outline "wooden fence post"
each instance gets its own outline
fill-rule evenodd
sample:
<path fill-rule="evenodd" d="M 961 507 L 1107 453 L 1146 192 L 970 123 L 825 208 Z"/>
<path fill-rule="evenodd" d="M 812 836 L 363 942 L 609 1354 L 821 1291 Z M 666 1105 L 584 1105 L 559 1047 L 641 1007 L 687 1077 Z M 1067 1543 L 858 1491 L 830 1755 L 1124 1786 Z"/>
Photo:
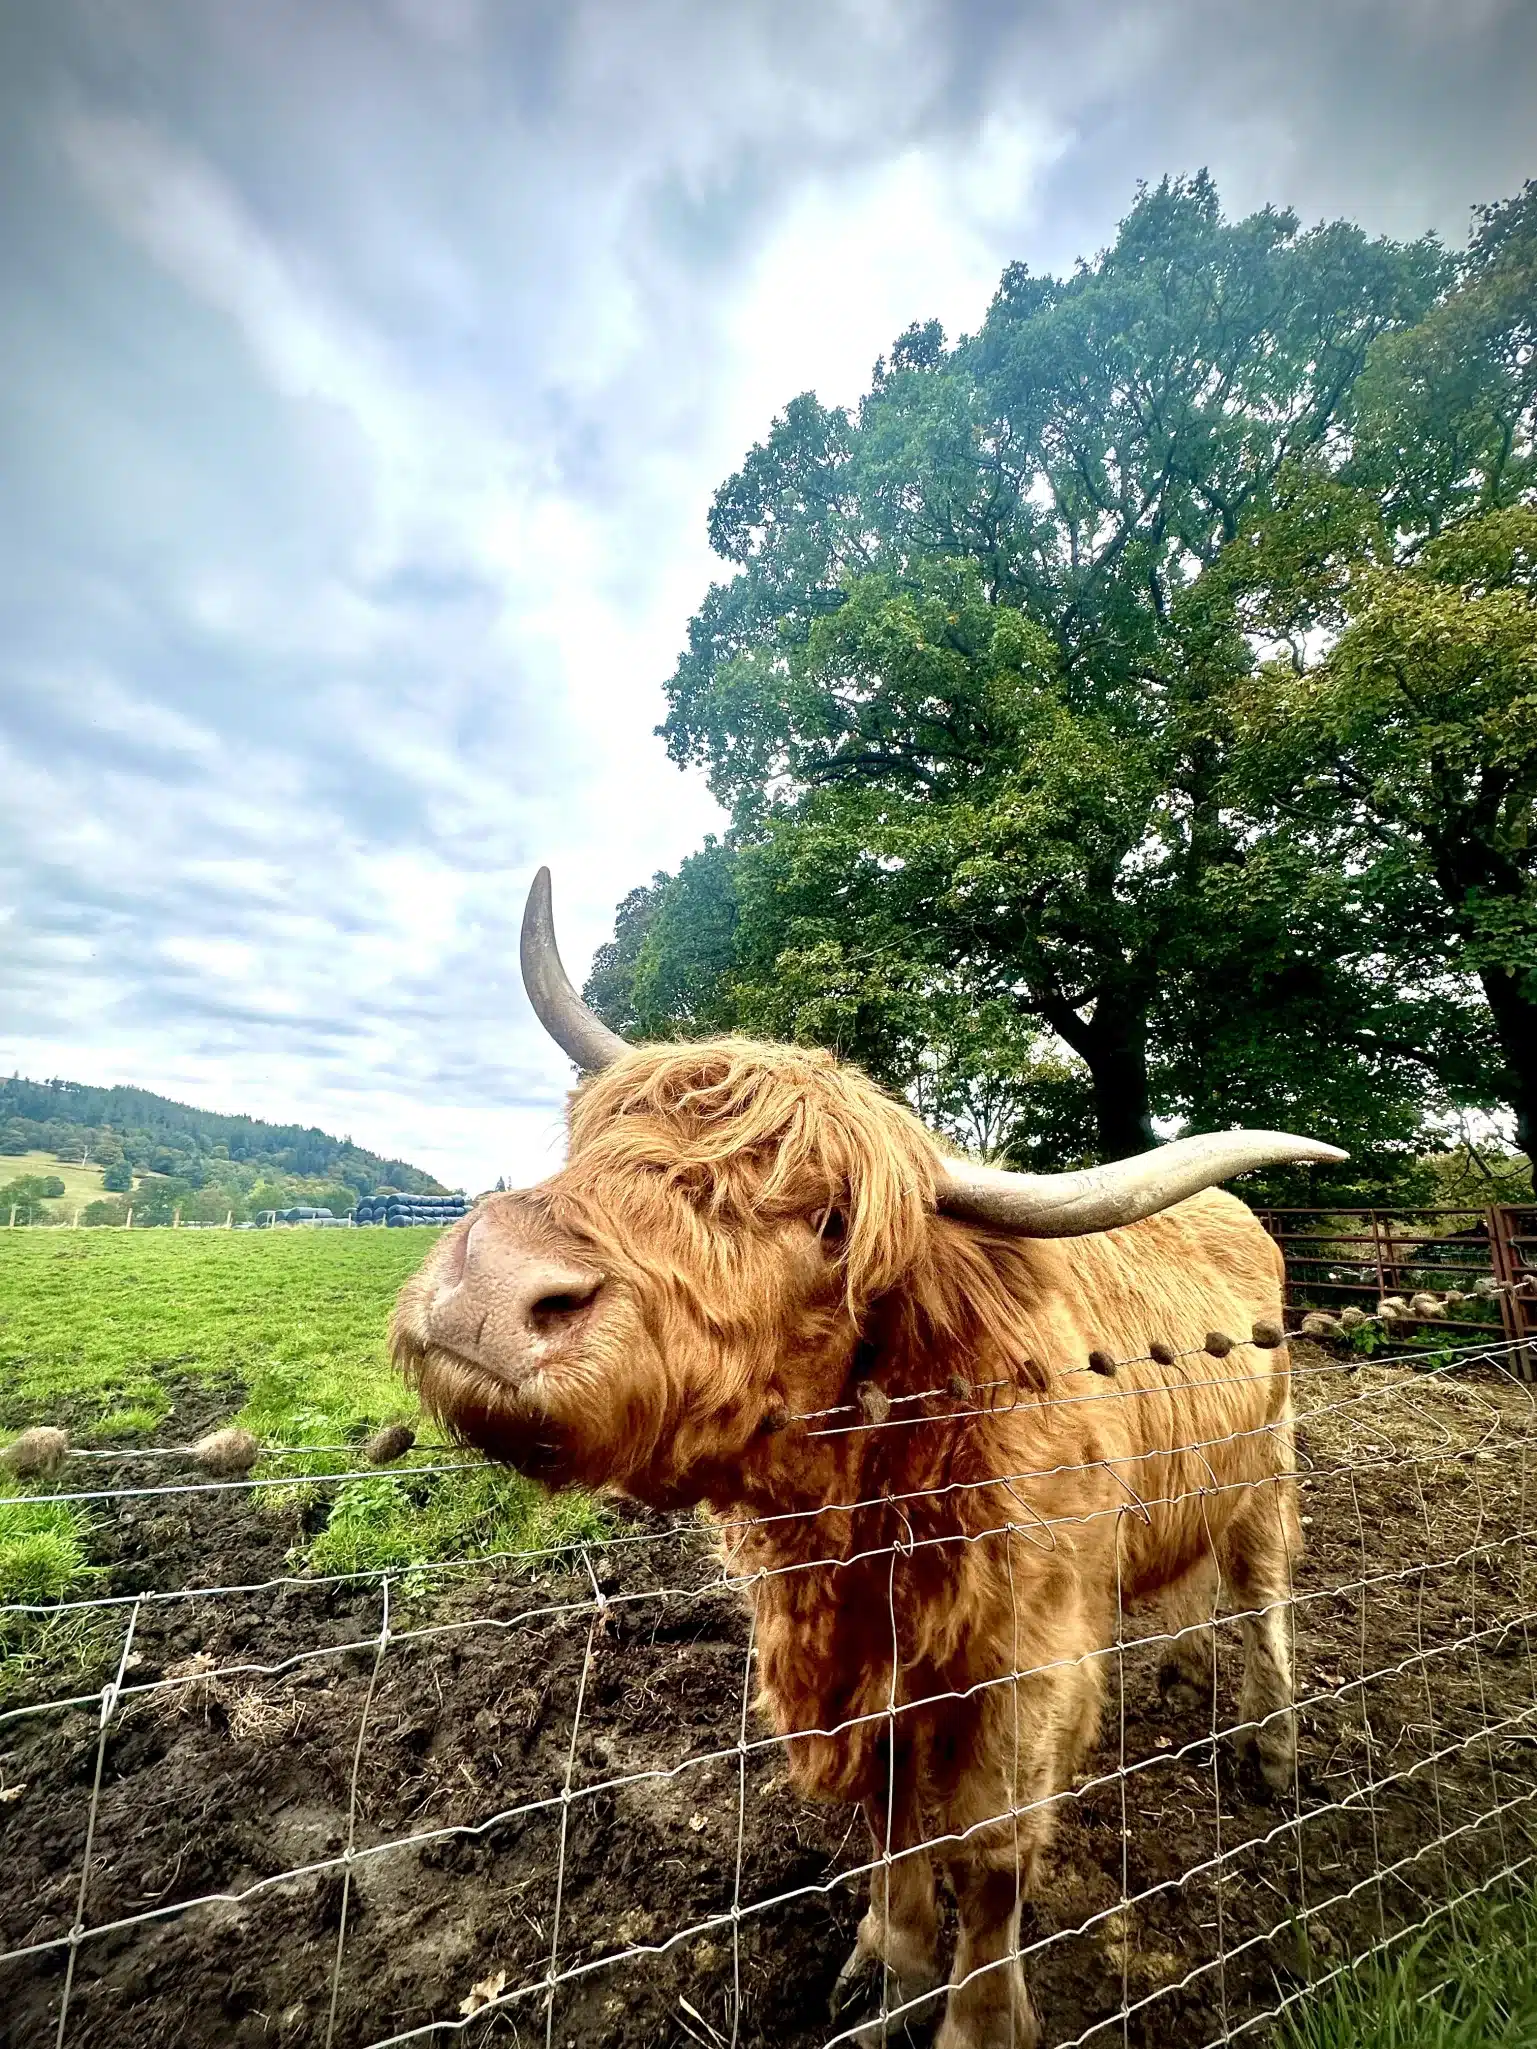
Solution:
<path fill-rule="evenodd" d="M 133 1213 L 131 1204 L 126 1211 L 124 1229 L 131 1229 Z"/>

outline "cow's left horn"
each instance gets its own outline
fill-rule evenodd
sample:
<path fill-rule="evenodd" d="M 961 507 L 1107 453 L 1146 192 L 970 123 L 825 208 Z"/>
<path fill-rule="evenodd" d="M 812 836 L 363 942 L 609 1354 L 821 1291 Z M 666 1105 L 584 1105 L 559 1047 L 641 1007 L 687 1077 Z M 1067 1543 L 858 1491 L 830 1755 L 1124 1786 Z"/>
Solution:
<path fill-rule="evenodd" d="M 523 982 L 534 1011 L 551 1037 L 578 1067 L 589 1074 L 604 1069 L 630 1049 L 627 1041 L 610 1030 L 582 1000 L 566 975 L 557 948 L 553 925 L 550 870 L 541 866 L 531 886 L 522 923 L 520 952 Z"/>
<path fill-rule="evenodd" d="M 1050 1175 L 1016 1173 L 949 1159 L 942 1161 L 936 1188 L 937 1207 L 948 1214 L 1033 1237 L 1063 1237 L 1089 1234 L 1136 1222 L 1243 1171 L 1290 1162 L 1340 1162 L 1349 1156 L 1338 1148 L 1302 1137 L 1267 1131 L 1232 1131 L 1184 1138 L 1132 1158 L 1081 1171 Z"/>

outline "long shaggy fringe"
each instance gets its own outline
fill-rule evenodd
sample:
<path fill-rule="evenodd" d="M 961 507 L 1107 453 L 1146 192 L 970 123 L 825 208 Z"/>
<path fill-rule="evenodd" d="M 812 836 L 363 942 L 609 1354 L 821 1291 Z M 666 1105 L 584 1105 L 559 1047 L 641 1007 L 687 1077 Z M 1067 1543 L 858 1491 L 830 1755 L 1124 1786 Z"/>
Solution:
<path fill-rule="evenodd" d="M 583 1084 L 572 1099 L 568 1179 L 651 1174 L 690 1196 L 717 1229 L 822 1209 L 841 1211 L 844 1227 L 841 1258 L 850 1305 L 862 1304 L 895 1285 L 922 1257 L 935 1191 L 938 1156 L 935 1141 L 911 1112 L 859 1072 L 822 1050 L 728 1038 L 642 1048 Z"/>

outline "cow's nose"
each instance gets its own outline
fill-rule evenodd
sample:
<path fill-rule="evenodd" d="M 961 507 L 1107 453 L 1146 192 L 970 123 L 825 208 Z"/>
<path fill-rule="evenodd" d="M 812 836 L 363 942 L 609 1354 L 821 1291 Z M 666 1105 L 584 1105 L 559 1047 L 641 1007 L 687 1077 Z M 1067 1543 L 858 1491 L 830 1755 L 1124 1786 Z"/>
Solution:
<path fill-rule="evenodd" d="M 582 1268 L 534 1259 L 507 1277 L 508 1308 L 513 1321 L 536 1338 L 553 1336 L 590 1306 L 601 1286 L 601 1276 Z"/>
<path fill-rule="evenodd" d="M 488 1365 L 510 1365 L 519 1357 L 529 1363 L 552 1342 L 575 1326 L 601 1290 L 603 1276 L 588 1267 L 516 1244 L 481 1220 L 471 1228 L 438 1278 L 426 1316 L 431 1337 L 444 1346 Z"/>

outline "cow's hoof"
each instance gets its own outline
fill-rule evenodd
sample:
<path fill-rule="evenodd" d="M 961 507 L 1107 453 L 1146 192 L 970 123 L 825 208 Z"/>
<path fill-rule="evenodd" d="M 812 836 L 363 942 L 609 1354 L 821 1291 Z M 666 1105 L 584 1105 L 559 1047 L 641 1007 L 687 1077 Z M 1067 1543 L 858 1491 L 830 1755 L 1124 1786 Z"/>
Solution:
<path fill-rule="evenodd" d="M 871 2018 L 845 2039 L 857 2049 L 904 2049 L 927 2040 L 946 1988 L 942 1984 L 900 1979 L 871 1952 L 857 1945 L 840 1971 L 830 1999 L 831 2018 L 848 2024 L 864 2014 Z M 887 2018 L 880 2017 L 883 1988 Z"/>
<path fill-rule="evenodd" d="M 1197 1682 L 1183 1665 L 1171 1660 L 1161 1666 L 1158 1673 L 1158 1686 L 1161 1697 L 1166 1706 L 1177 1713 L 1183 1714 L 1210 1707 L 1212 1696 L 1209 1681 Z"/>

